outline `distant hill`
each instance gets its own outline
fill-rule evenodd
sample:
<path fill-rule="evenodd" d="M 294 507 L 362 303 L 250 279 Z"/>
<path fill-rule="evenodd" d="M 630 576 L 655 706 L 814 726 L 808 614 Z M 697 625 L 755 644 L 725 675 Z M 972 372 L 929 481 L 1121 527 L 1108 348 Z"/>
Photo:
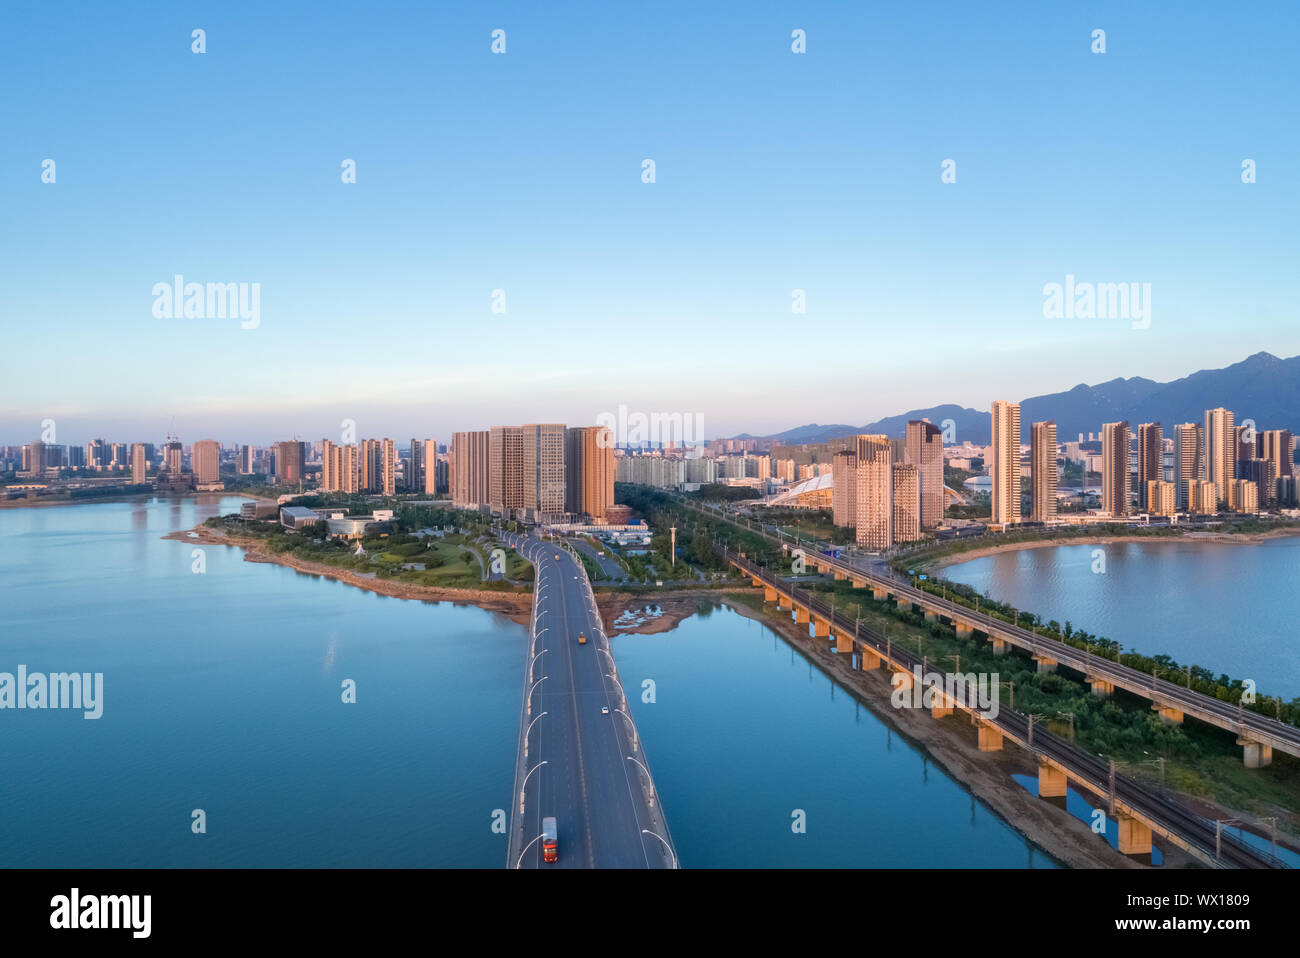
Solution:
<path fill-rule="evenodd" d="M 1055 420 L 1059 442 L 1075 440 L 1079 433 L 1099 433 L 1103 423 L 1126 420 L 1134 427 L 1143 422 L 1161 422 L 1168 437 L 1177 423 L 1202 420 L 1206 409 L 1222 406 L 1236 412 L 1238 422 L 1251 418 L 1259 429 L 1288 428 L 1300 434 L 1300 356 L 1283 360 L 1263 351 L 1225 368 L 1201 371 L 1165 384 L 1141 377 L 1119 378 L 1096 385 L 1080 384 L 1067 391 L 1024 399 L 1021 403 L 1022 439 L 1027 442 L 1029 422 Z M 888 417 L 862 426 L 807 424 L 768 437 L 787 444 L 816 443 L 859 433 L 880 433 L 901 438 L 909 420 L 926 418 L 937 424 L 954 420 L 957 440 L 985 444 L 990 441 L 990 413 L 949 403 Z"/>

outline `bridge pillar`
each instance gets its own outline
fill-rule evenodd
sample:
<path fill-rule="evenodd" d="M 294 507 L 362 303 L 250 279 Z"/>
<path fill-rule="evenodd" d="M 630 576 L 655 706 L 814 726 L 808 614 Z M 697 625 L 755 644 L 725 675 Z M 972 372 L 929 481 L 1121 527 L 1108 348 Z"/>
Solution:
<path fill-rule="evenodd" d="M 991 637 L 992 650 L 995 656 L 1001 656 L 1007 654 L 1008 644 L 1004 639 L 996 637 Z"/>
<path fill-rule="evenodd" d="M 885 601 L 888 597 L 888 590 L 882 587 L 878 587 L 872 586 L 872 596 L 875 601 Z M 862 588 L 866 585 L 864 580 Z M 858 587 L 855 580 L 854 586 Z"/>
<path fill-rule="evenodd" d="M 896 689 L 904 689 L 909 691 L 913 688 L 915 681 L 913 673 L 905 669 L 897 668 L 892 668 L 891 683 Z M 901 679 L 897 678 L 899 676 L 903 677 Z"/>
<path fill-rule="evenodd" d="M 1182 724 L 1184 718 L 1184 714 L 1181 710 L 1167 706 L 1162 706 L 1157 703 L 1152 703 L 1151 709 L 1157 712 L 1161 720 L 1169 724 Z"/>
<path fill-rule="evenodd" d="M 972 636 L 974 630 L 972 626 L 959 622 L 955 624 L 956 637 L 960 639 L 969 638 Z"/>
<path fill-rule="evenodd" d="M 842 581 L 849 578 L 847 574 L 836 568 L 832 568 L 832 572 L 834 581 Z"/>
<path fill-rule="evenodd" d="M 1088 677 L 1087 680 L 1090 685 L 1092 695 L 1099 697 L 1110 697 L 1114 692 L 1115 687 L 1113 683 L 1105 679 L 1093 677 Z"/>
<path fill-rule="evenodd" d="M 938 613 L 932 611 L 926 610 L 924 614 L 925 621 L 930 622 L 937 622 L 940 618 Z"/>
<path fill-rule="evenodd" d="M 854 589 L 863 589 L 867 588 L 867 584 L 866 580 L 854 578 L 850 577 Z M 874 599 L 874 592 L 873 597 Z"/>
<path fill-rule="evenodd" d="M 795 607 L 795 621 L 799 624 L 808 624 L 810 620 L 809 610 L 804 606 L 796 604 Z"/>
<path fill-rule="evenodd" d="M 1246 768 L 1261 768 L 1270 765 L 1272 761 L 1272 746 L 1242 738 L 1238 738 L 1236 744 L 1243 746 L 1243 760 Z"/>
<path fill-rule="evenodd" d="M 997 727 L 987 723 L 981 722 L 978 727 L 978 747 L 980 751 L 1001 751 L 1003 747 L 1003 734 Z"/>
<path fill-rule="evenodd" d="M 859 669 L 866 670 L 875 670 L 880 668 L 882 661 L 880 655 L 870 648 L 864 647 L 859 651 Z"/>
<path fill-rule="evenodd" d="M 1057 661 L 1046 656 L 1036 655 L 1033 658 L 1037 665 L 1037 671 L 1040 673 L 1051 673 L 1056 671 L 1057 665 Z"/>
<path fill-rule="evenodd" d="M 812 620 L 813 629 L 812 636 L 818 638 L 822 638 L 830 636 L 830 622 L 823 618 L 814 616 Z"/>
<path fill-rule="evenodd" d="M 952 700 L 940 691 L 936 690 L 932 697 L 931 712 L 932 718 L 936 719 L 951 716 L 954 710 Z"/>
<path fill-rule="evenodd" d="M 842 654 L 847 653 L 852 655 L 854 642 L 852 636 L 837 632 L 834 637 L 836 652 Z"/>
<path fill-rule="evenodd" d="M 1150 855 L 1152 851 L 1152 836 L 1151 827 L 1136 818 L 1117 812 L 1118 850 L 1121 854 L 1130 855 Z"/>
<path fill-rule="evenodd" d="M 1063 770 L 1047 762 L 1040 762 L 1038 770 L 1038 794 L 1040 798 L 1064 798 L 1067 793 L 1067 778 Z"/>
<path fill-rule="evenodd" d="M 778 593 L 776 601 L 780 611 L 789 611 L 791 607 L 790 602 L 785 596 Z"/>
<path fill-rule="evenodd" d="M 764 585 L 764 599 L 765 603 L 771 603 L 776 601 L 777 597 L 777 593 L 776 589 L 770 586 Z"/>

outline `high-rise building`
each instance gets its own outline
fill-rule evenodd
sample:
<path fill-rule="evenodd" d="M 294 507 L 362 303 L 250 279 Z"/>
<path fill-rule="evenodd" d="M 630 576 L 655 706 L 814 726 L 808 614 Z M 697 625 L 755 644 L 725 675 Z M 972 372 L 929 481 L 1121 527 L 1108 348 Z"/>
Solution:
<path fill-rule="evenodd" d="M 908 542 L 920 539 L 922 534 L 922 478 L 921 469 L 914 464 L 895 462 L 892 467 L 893 535 L 894 543 Z"/>
<path fill-rule="evenodd" d="M 1174 484 L 1170 482 L 1153 480 L 1148 482 L 1144 499 L 1147 501 L 1147 510 L 1150 514 L 1162 516 L 1173 516 L 1177 508 Z"/>
<path fill-rule="evenodd" d="M 1127 421 L 1103 424 L 1102 441 L 1103 445 L 1102 460 L 1102 512 L 1117 517 L 1130 515 L 1131 443 L 1130 427 Z"/>
<path fill-rule="evenodd" d="M 488 455 L 489 469 L 489 504 L 493 511 L 505 515 L 524 507 L 524 474 L 523 469 L 524 429 L 519 426 L 493 426 L 489 431 Z"/>
<path fill-rule="evenodd" d="M 131 448 L 131 461 L 132 483 L 138 485 L 146 483 L 148 461 L 143 443 L 134 443 Z"/>
<path fill-rule="evenodd" d="M 1148 483 L 1163 480 L 1163 432 L 1160 422 L 1140 424 L 1138 430 L 1138 464 L 1137 485 L 1140 508 L 1145 511 L 1150 511 L 1147 499 Z"/>
<path fill-rule="evenodd" d="M 1020 426 L 1020 405 L 1000 400 L 993 402 L 991 415 L 992 437 L 992 462 L 989 470 L 992 480 L 992 505 L 991 522 L 996 525 L 1016 524 L 1021 521 L 1020 463 L 1021 457 Z"/>
<path fill-rule="evenodd" d="M 358 480 L 360 491 L 371 493 L 380 492 L 382 469 L 380 441 L 372 439 L 362 439 L 359 445 Z"/>
<path fill-rule="evenodd" d="M 1248 479 L 1235 478 L 1229 481 L 1227 503 L 1229 509 L 1238 513 L 1248 513 L 1257 511 L 1259 507 L 1258 493 L 1256 484 Z"/>
<path fill-rule="evenodd" d="M 107 468 L 109 464 L 109 451 L 107 443 L 101 438 L 91 439 L 87 447 L 87 466 L 92 469 L 99 470 Z M 180 471 L 179 464 L 175 471 L 178 475 Z"/>
<path fill-rule="evenodd" d="M 299 440 L 279 441 L 275 447 L 275 481 L 281 485 L 298 485 L 302 482 L 304 469 L 304 460 L 302 444 Z"/>
<path fill-rule="evenodd" d="M 1277 477 L 1294 476 L 1293 445 L 1293 438 L 1290 430 L 1268 430 L 1257 433 L 1257 456 L 1271 461 L 1274 465 L 1274 471 Z"/>
<path fill-rule="evenodd" d="M 1049 524 L 1057 519 L 1058 459 L 1056 425 L 1054 421 L 1041 421 L 1031 424 L 1030 466 L 1032 521 Z"/>
<path fill-rule="evenodd" d="M 195 441 L 191 447 L 191 467 L 196 484 L 217 483 L 220 478 L 220 446 L 218 442 L 210 439 Z"/>
<path fill-rule="evenodd" d="M 396 491 L 396 475 L 397 457 L 395 441 L 390 438 L 384 438 L 379 445 L 379 469 L 378 476 L 381 493 L 386 496 L 394 496 Z"/>
<path fill-rule="evenodd" d="M 1206 478 L 1203 431 L 1200 424 L 1188 422 L 1175 426 L 1174 459 L 1174 483 L 1176 487 L 1177 507 L 1180 511 L 1191 511 L 1188 498 L 1189 482 L 1194 482 Z"/>
<path fill-rule="evenodd" d="M 921 510 L 921 526 L 927 529 L 937 528 L 942 522 L 944 513 L 943 454 L 942 432 L 939 427 L 925 420 L 908 421 L 906 428 L 906 460 L 918 468 L 920 480 Z"/>
<path fill-rule="evenodd" d="M 23 471 L 34 477 L 43 477 L 46 463 L 45 458 L 45 444 L 39 440 L 35 440 L 25 446 L 23 452 Z"/>
<path fill-rule="evenodd" d="M 489 503 L 489 431 L 484 431 L 454 433 L 451 454 L 451 493 L 453 505 L 459 508 L 474 508 Z"/>
<path fill-rule="evenodd" d="M 858 545 L 870 550 L 881 551 L 888 549 L 894 544 L 893 515 L 893 463 L 892 446 L 887 436 L 880 434 L 857 435 L 856 446 L 857 465 L 856 541 Z"/>
<path fill-rule="evenodd" d="M 321 490 L 353 494 L 359 491 L 358 458 L 358 447 L 354 445 L 338 445 L 328 440 L 322 440 L 322 459 Z"/>
<path fill-rule="evenodd" d="M 614 484 L 616 475 L 615 436 L 613 430 L 602 426 L 567 428 L 565 435 L 565 512 L 573 514 L 583 514 L 602 520 L 614 502 Z"/>
<path fill-rule="evenodd" d="M 1234 414 L 1225 408 L 1219 407 L 1205 412 L 1206 479 L 1214 483 L 1216 495 L 1221 502 L 1226 501 L 1228 481 L 1234 478 L 1234 465 L 1236 456 L 1234 422 Z"/>
<path fill-rule="evenodd" d="M 832 482 L 832 517 L 833 525 L 843 528 L 856 528 L 857 483 L 856 478 L 856 450 L 840 450 L 833 455 Z"/>
<path fill-rule="evenodd" d="M 404 472 L 404 483 L 406 488 L 411 491 L 423 491 L 425 483 L 425 447 L 422 441 L 412 437 L 409 442 L 410 454 L 408 467 Z"/>
<path fill-rule="evenodd" d="M 438 489 L 438 443 L 436 439 L 425 439 L 420 445 L 420 484 L 425 494 L 431 496 L 436 496 Z M 412 458 L 414 462 L 416 454 L 416 442 L 412 440 Z"/>
<path fill-rule="evenodd" d="M 523 427 L 523 507 L 532 519 L 539 520 L 561 517 L 565 511 L 565 428 L 563 424 L 550 423 L 546 424 L 527 424 Z"/>
<path fill-rule="evenodd" d="M 179 441 L 171 440 L 164 445 L 164 469 L 170 477 L 178 477 L 182 474 L 183 452 L 183 446 Z"/>
<path fill-rule="evenodd" d="M 249 445 L 245 444 L 241 444 L 238 448 L 236 469 L 240 475 L 251 475 L 254 471 L 254 461 L 253 448 Z"/>
<path fill-rule="evenodd" d="M 110 443 L 110 467 L 116 470 L 129 468 L 129 446 L 125 443 Z"/>

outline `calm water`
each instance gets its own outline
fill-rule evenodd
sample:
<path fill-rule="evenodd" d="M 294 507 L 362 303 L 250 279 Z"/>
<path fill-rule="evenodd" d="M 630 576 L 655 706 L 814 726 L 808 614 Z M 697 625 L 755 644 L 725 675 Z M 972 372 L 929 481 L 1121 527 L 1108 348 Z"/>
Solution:
<path fill-rule="evenodd" d="M 1054 867 L 1051 861 L 824 675 L 763 624 L 720 607 L 706 616 L 696 615 L 664 634 L 614 636 L 613 647 L 639 730 L 642 735 L 683 867 Z M 647 705 L 638 691 L 646 679 L 654 680 L 655 702 Z M 806 834 L 795 834 L 791 826 L 796 808 L 806 815 Z"/>
<path fill-rule="evenodd" d="M 1002 553 L 947 567 L 943 575 L 1010 604 L 1112 639 L 1145 654 L 1168 654 L 1182 664 L 1196 664 L 1236 678 L 1254 678 L 1261 692 L 1293 697 L 1300 694 L 1300 641 L 1294 622 L 1300 605 L 1300 537 L 1251 543 L 1138 542 L 1034 548 Z M 1095 549 L 1104 550 L 1105 573 L 1093 573 Z"/>
<path fill-rule="evenodd" d="M 491 831 L 493 809 L 509 808 L 521 691 L 524 628 L 482 610 L 384 598 L 272 565 L 245 563 L 239 551 L 207 546 L 205 574 L 193 573 L 192 544 L 158 538 L 238 507 L 239 499 L 166 500 L 0 511 L 0 670 L 104 672 L 104 715 L 93 722 L 72 711 L 0 711 L 0 866 L 503 866 L 505 838 Z M 758 623 L 721 609 L 664 635 L 616 637 L 614 645 L 682 860 L 686 866 L 1049 866 L 1045 857 Z M 643 677 L 656 679 L 657 703 L 645 705 L 635 694 Z M 207 835 L 191 834 L 191 810 L 207 813 Z M 340 682 L 357 682 L 357 704 L 341 703 Z M 794 808 L 807 813 L 807 834 L 790 831 Z"/>

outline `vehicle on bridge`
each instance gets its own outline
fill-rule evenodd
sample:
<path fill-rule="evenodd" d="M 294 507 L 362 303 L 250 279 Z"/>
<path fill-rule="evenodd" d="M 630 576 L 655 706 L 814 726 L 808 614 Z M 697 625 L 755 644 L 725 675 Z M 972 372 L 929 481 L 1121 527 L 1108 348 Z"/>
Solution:
<path fill-rule="evenodd" d="M 587 639 L 584 632 L 580 632 L 578 636 L 578 644 L 587 644 Z"/>
<path fill-rule="evenodd" d="M 545 817 L 542 823 L 542 842 L 543 858 L 545 862 L 552 863 L 558 859 L 557 845 L 557 828 L 556 817 Z"/>

